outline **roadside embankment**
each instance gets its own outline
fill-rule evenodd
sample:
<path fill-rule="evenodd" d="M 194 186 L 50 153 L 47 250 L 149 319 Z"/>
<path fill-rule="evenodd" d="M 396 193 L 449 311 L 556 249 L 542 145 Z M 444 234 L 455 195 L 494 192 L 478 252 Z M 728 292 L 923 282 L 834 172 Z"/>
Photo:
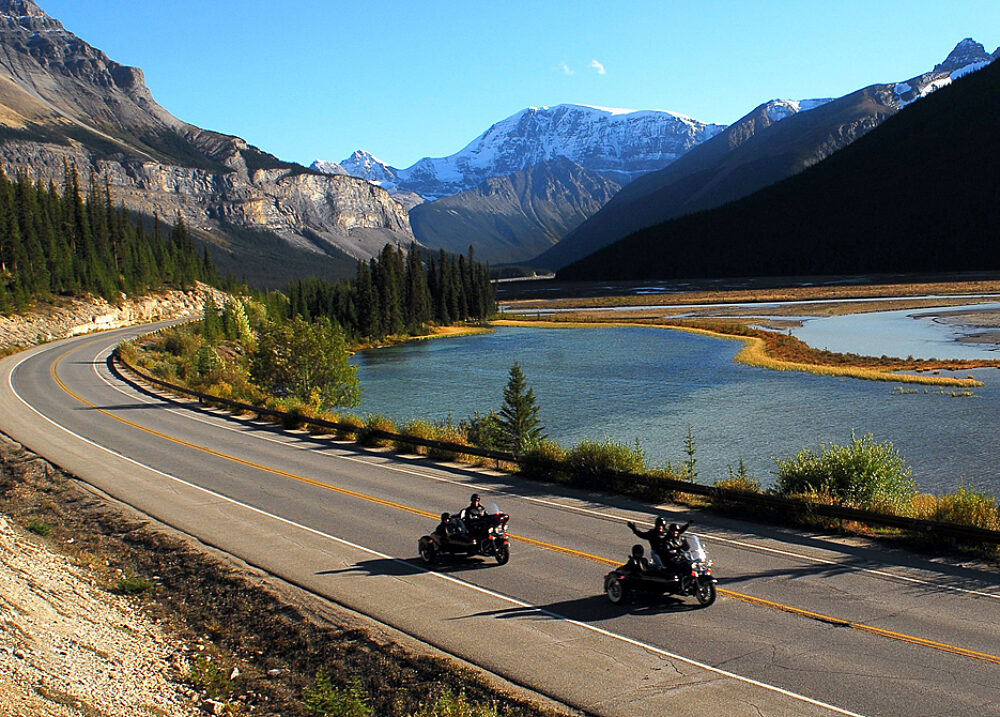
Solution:
<path fill-rule="evenodd" d="M 206 292 L 212 294 L 217 305 L 222 305 L 228 295 L 207 285 L 198 284 L 196 288 L 188 291 L 173 290 L 135 297 L 122 297 L 120 302 L 111 303 L 100 297 L 93 296 L 65 298 L 39 304 L 31 311 L 10 316 L 0 315 L 0 352 L 9 353 L 18 348 L 25 348 L 36 344 L 77 335 L 163 320 L 199 316 L 202 312 Z"/>

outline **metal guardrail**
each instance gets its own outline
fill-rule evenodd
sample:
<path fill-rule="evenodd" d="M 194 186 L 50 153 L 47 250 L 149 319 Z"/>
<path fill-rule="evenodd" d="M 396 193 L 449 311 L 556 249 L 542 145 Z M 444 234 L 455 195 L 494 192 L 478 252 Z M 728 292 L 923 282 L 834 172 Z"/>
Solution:
<path fill-rule="evenodd" d="M 705 496 L 718 501 L 757 506 L 787 514 L 816 516 L 896 528 L 923 535 L 953 538 L 973 543 L 1000 543 L 1000 531 L 996 531 L 953 523 L 886 514 L 763 493 L 711 486 L 657 476 L 616 471 L 605 471 L 573 483 L 581 487 L 602 488 L 610 482 L 663 493 L 674 492 Z M 572 467 L 562 462 L 531 457 L 520 457 L 513 453 L 466 446 L 323 419 L 292 415 L 285 412 L 214 396 L 176 385 L 150 375 L 125 361 L 116 348 L 111 358 L 142 380 L 170 391 L 229 409 L 271 417 L 282 422 L 293 421 L 346 433 L 364 432 L 368 437 L 441 450 L 460 455 L 470 455 L 518 465 L 534 465 L 544 469 L 572 473 Z"/>

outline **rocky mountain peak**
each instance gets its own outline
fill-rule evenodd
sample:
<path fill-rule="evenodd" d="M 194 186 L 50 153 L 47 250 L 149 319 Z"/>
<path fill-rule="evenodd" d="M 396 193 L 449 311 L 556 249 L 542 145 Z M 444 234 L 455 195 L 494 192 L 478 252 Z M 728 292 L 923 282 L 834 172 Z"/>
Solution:
<path fill-rule="evenodd" d="M 0 0 L 0 24 L 9 27 L 17 26 L 34 32 L 43 31 L 64 31 L 62 24 L 49 16 L 32 0 Z"/>
<path fill-rule="evenodd" d="M 981 43 L 976 42 L 973 38 L 965 38 L 959 42 L 943 62 L 934 67 L 933 72 L 953 72 L 971 65 L 980 63 L 987 64 L 993 59 Z"/>

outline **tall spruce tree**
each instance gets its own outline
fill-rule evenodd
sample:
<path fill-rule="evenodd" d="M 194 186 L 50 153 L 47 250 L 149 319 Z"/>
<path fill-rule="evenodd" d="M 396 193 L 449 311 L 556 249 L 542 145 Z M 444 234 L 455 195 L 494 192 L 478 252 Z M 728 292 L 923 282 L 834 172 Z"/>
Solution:
<path fill-rule="evenodd" d="M 504 401 L 499 413 L 499 422 L 504 448 L 519 455 L 531 446 L 546 438 L 538 416 L 539 409 L 532 389 L 528 388 L 520 364 L 516 360 L 510 368 L 508 381 L 503 393 Z"/>

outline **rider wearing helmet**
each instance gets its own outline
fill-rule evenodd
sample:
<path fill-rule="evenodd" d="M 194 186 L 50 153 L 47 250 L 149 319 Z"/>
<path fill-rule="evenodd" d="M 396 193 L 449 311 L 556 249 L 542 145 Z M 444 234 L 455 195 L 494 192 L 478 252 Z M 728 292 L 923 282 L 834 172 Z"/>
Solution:
<path fill-rule="evenodd" d="M 653 528 L 646 531 L 637 530 L 635 523 L 630 521 L 627 524 L 634 534 L 649 541 L 652 551 L 654 564 L 660 567 L 673 562 L 680 551 L 684 546 L 684 540 L 679 536 L 692 524 L 690 520 L 682 526 L 672 523 L 667 527 L 666 522 L 663 517 L 657 516 Z"/>
<path fill-rule="evenodd" d="M 485 508 L 482 506 L 480 496 L 478 493 L 473 493 L 470 498 L 470 505 L 463 509 L 461 515 L 464 520 L 469 521 L 475 521 L 485 516 L 486 512 Z"/>
<path fill-rule="evenodd" d="M 638 544 L 633 546 L 630 557 L 625 567 L 628 570 L 633 570 L 643 572 L 647 571 L 649 568 L 649 562 L 644 556 L 644 547 Z"/>

